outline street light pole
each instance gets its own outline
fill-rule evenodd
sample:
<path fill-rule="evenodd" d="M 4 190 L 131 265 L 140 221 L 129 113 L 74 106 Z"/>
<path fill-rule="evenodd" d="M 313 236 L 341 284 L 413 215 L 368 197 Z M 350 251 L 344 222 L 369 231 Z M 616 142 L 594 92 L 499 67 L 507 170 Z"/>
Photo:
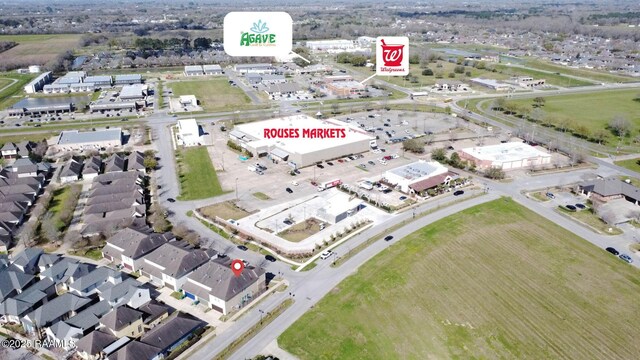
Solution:
<path fill-rule="evenodd" d="M 235 181 L 235 190 L 236 200 L 238 200 L 238 178 L 236 178 Z"/>

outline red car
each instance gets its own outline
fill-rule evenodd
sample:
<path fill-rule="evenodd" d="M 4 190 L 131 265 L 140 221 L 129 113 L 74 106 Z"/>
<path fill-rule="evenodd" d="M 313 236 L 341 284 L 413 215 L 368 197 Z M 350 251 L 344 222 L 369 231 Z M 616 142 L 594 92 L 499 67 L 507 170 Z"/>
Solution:
<path fill-rule="evenodd" d="M 317 186 L 318 185 L 317 182 L 313 181 L 310 183 L 314 186 Z"/>
<path fill-rule="evenodd" d="M 382 158 L 386 160 L 390 160 L 393 158 L 390 156 L 386 156 Z"/>

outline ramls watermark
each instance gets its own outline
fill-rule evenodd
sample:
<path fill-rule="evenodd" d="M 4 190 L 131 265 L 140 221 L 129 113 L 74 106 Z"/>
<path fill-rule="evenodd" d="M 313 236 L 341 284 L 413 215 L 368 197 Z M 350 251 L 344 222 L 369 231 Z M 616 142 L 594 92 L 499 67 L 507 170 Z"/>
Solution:
<path fill-rule="evenodd" d="M 71 340 L 54 340 L 46 339 L 42 340 L 36 339 L 2 339 L 0 342 L 0 347 L 5 348 L 15 349 L 24 348 L 32 348 L 36 349 L 43 348 L 50 348 L 59 347 L 64 348 L 75 347 L 75 341 Z"/>

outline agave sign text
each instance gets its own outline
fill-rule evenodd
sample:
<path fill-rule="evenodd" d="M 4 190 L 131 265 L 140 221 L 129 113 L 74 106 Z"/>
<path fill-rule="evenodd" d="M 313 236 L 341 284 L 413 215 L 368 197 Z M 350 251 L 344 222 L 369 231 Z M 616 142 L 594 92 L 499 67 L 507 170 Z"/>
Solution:
<path fill-rule="evenodd" d="M 224 48 L 226 53 L 232 56 L 284 56 L 290 54 L 292 47 L 292 19 L 286 12 L 231 12 L 224 17 Z"/>

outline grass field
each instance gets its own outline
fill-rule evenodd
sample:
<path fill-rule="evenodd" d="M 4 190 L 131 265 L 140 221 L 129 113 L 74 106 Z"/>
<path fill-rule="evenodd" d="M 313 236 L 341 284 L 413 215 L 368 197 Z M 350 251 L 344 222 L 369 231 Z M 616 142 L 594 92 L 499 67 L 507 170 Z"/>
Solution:
<path fill-rule="evenodd" d="M 577 211 L 573 212 L 563 207 L 558 207 L 558 211 L 572 217 L 580 222 L 586 224 L 599 232 L 603 234 L 610 235 L 618 235 L 623 233 L 619 228 L 609 225 L 594 213 L 591 208 L 584 210 Z"/>
<path fill-rule="evenodd" d="M 13 82 L 12 79 L 18 80 L 7 88 L 1 91 L 0 92 L 0 109 L 5 109 L 18 102 L 20 99 L 18 95 L 22 94 L 24 85 L 25 85 L 36 76 L 33 74 L 1 73 L 0 73 L 0 89 L 2 89 Z"/>
<path fill-rule="evenodd" d="M 636 159 L 632 159 L 617 161 L 613 162 L 617 165 L 623 167 L 636 172 L 640 173 L 640 164 L 638 164 L 638 161 L 640 161 L 640 158 L 634 158 Z"/>
<path fill-rule="evenodd" d="M 71 195 L 71 191 L 72 187 L 77 189 L 77 194 L 80 194 L 81 185 L 70 185 L 60 188 L 53 191 L 51 201 L 49 205 L 49 210 L 53 214 L 53 218 L 57 227 L 59 231 L 64 231 L 67 225 L 60 218 L 60 213 Z"/>
<path fill-rule="evenodd" d="M 176 159 L 178 163 L 178 168 L 181 191 L 180 200 L 192 200 L 208 198 L 222 194 L 223 192 L 212 164 L 206 147 L 194 147 L 179 151 L 176 155 Z"/>
<path fill-rule="evenodd" d="M 585 69 L 579 69 L 543 62 L 536 60 L 529 60 L 525 62 L 528 67 L 570 75 L 591 79 L 602 82 L 633 82 L 638 80 L 633 78 L 609 73 Z"/>
<path fill-rule="evenodd" d="M 636 130 L 640 128 L 640 102 L 632 100 L 638 95 L 639 90 L 619 90 L 580 94 L 575 94 L 545 97 L 546 102 L 542 109 L 545 113 L 553 118 L 553 124 L 565 120 L 571 121 L 577 124 L 585 125 L 592 131 L 605 128 L 613 117 L 617 115 L 621 115 L 628 119 Z M 518 104 L 531 106 L 533 103 L 533 99 L 520 99 L 512 101 Z"/>
<path fill-rule="evenodd" d="M 245 217 L 250 214 L 250 213 L 239 207 L 235 205 L 234 201 L 227 201 L 211 205 L 198 209 L 199 212 L 204 216 L 208 218 L 213 219 L 217 216 L 223 219 L 233 219 L 237 220 Z"/>
<path fill-rule="evenodd" d="M 246 108 L 250 103 L 250 99 L 240 88 L 231 86 L 225 77 L 220 79 L 214 79 L 194 81 L 183 81 L 170 83 L 165 85 L 173 90 L 175 96 L 186 95 L 195 95 L 198 100 L 205 111 L 228 111 Z"/>
<path fill-rule="evenodd" d="M 557 74 L 552 74 L 523 68 L 511 67 L 504 65 L 496 65 L 496 69 L 502 73 L 511 76 L 530 76 L 536 79 L 542 78 L 546 80 L 546 84 L 554 85 L 564 87 L 571 87 L 591 85 L 596 83 L 580 80 Z"/>
<path fill-rule="evenodd" d="M 640 319 L 640 306 L 637 301 L 640 283 L 638 270 L 508 199 L 499 199 L 464 211 L 436 222 L 401 240 L 359 268 L 357 273 L 347 278 L 279 337 L 278 342 L 281 347 L 302 359 L 374 359 L 526 358 L 537 359 L 635 358 L 640 349 L 635 330 Z"/>
<path fill-rule="evenodd" d="M 82 35 L 80 34 L 45 34 L 41 35 L 0 35 L 0 41 L 13 41 L 19 44 L 15 47 L 4 52 L 0 53 L 0 62 L 19 64 L 30 64 L 43 65 L 57 56 L 78 46 L 79 41 Z"/>

